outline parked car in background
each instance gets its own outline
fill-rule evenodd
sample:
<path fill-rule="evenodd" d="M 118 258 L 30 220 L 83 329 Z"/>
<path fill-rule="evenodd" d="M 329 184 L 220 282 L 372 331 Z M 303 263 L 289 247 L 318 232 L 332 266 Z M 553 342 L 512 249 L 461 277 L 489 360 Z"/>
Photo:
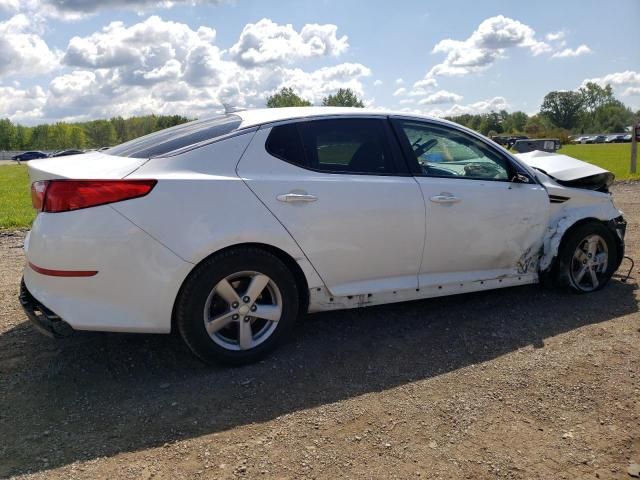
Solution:
<path fill-rule="evenodd" d="M 34 159 L 47 158 L 48 156 L 47 154 L 41 151 L 27 151 L 12 157 L 12 160 L 19 161 L 28 161 Z"/>
<path fill-rule="evenodd" d="M 585 142 L 588 144 L 598 144 L 605 143 L 607 136 L 603 135 L 596 135 L 591 137 Z"/>
<path fill-rule="evenodd" d="M 534 151 L 536 150 L 548 152 L 554 152 L 561 148 L 561 144 L 559 139 L 547 138 L 543 139 L 524 139 L 516 140 L 512 149 L 519 153 L 524 153 Z"/>
<path fill-rule="evenodd" d="M 623 142 L 624 134 L 614 134 L 606 137 L 605 142 L 606 143 L 619 143 Z"/>
<path fill-rule="evenodd" d="M 194 353 L 205 361 L 240 365 L 261 359 L 291 332 L 298 317 L 310 312 L 360 307 L 535 283 L 542 280 L 585 293 L 603 289 L 623 259 L 625 222 L 607 190 L 614 175 L 596 166 L 562 155 L 537 151 L 517 156 L 474 131 L 445 120 L 418 115 L 349 108 L 306 107 L 247 110 L 215 116 L 163 130 L 103 151 L 29 163 L 33 205 L 38 212 L 24 245 L 26 264 L 19 298 L 30 320 L 49 335 L 62 335 L 75 330 L 163 333 L 177 330 Z"/>
<path fill-rule="evenodd" d="M 51 157 L 59 157 L 72 155 L 76 155 L 86 153 L 82 150 L 74 149 L 66 149 L 68 150 L 64 150 L 51 154 Z"/>
<path fill-rule="evenodd" d="M 625 143 L 633 141 L 632 140 L 632 136 L 631 134 L 627 134 L 623 136 L 621 141 Z"/>

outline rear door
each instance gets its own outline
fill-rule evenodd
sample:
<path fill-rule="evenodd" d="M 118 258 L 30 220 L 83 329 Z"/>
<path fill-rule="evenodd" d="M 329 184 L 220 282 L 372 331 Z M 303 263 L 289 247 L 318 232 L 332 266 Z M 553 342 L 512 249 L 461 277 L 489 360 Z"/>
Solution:
<path fill-rule="evenodd" d="M 489 143 L 460 129 L 440 123 L 396 118 L 393 123 L 401 140 L 425 199 L 427 220 L 426 240 L 419 281 L 421 287 L 453 283 L 462 283 L 536 272 L 536 261 L 547 225 L 549 210 L 549 200 L 545 189 L 527 175 L 525 170 L 520 171 L 516 163 Z M 527 183 L 513 180 L 518 172 Z"/>
<path fill-rule="evenodd" d="M 416 288 L 424 241 L 425 225 L 425 207 L 420 188 L 402 160 L 397 143 L 392 142 L 390 125 L 385 117 L 324 118 L 263 127 L 257 133 L 238 166 L 238 173 L 258 197 L 274 214 L 294 238 L 334 295 L 353 295 Z"/>

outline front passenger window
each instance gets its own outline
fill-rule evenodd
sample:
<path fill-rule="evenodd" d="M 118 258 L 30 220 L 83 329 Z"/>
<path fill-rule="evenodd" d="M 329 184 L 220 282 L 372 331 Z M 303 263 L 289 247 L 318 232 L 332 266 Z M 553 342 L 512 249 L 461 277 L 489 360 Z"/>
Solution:
<path fill-rule="evenodd" d="M 408 121 L 400 121 L 400 126 L 409 144 L 413 156 L 425 176 L 444 177 L 457 177 L 469 179 L 509 181 L 509 163 L 505 158 L 481 141 L 458 130 L 434 124 L 427 124 Z"/>

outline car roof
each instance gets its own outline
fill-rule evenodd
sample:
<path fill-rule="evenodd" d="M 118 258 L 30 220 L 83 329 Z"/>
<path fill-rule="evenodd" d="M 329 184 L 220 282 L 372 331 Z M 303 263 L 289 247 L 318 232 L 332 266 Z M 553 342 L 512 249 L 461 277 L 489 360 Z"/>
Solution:
<path fill-rule="evenodd" d="M 299 107 L 269 108 L 253 109 L 231 112 L 229 112 L 242 118 L 241 128 L 253 127 L 268 123 L 313 117 L 324 116 L 378 116 L 382 117 L 390 115 L 394 115 L 417 118 L 427 120 L 436 120 L 440 122 L 450 123 L 443 119 L 405 112 L 395 112 L 386 110 L 369 108 L 333 107 L 317 107 Z"/>

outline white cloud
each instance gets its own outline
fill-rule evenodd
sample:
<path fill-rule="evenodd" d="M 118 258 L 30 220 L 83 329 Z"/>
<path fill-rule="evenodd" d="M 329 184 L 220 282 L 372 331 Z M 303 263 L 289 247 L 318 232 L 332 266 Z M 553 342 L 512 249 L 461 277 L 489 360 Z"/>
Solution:
<path fill-rule="evenodd" d="M 613 88 L 616 95 L 620 95 L 626 97 L 640 95 L 640 72 L 627 70 L 622 72 L 617 72 L 608 74 L 601 77 L 597 77 L 583 80 L 581 87 L 583 87 L 590 82 L 595 83 L 603 87 L 610 84 Z"/>
<path fill-rule="evenodd" d="M 460 102 L 463 98 L 462 96 L 445 90 L 440 90 L 418 101 L 418 105 L 427 105 L 438 104 L 455 103 Z"/>
<path fill-rule="evenodd" d="M 218 112 L 224 103 L 245 107 L 263 107 L 267 96 L 286 86 L 291 87 L 303 97 L 317 104 L 325 96 L 341 88 L 350 88 L 361 98 L 366 98 L 362 81 L 371 75 L 370 69 L 360 63 L 345 63 L 309 70 L 276 62 L 259 63 L 250 67 L 236 62 L 230 51 L 216 45 L 216 31 L 207 27 L 192 28 L 185 24 L 164 20 L 155 15 L 132 25 L 116 21 L 89 35 L 72 37 L 62 57 L 66 71 L 52 78 L 47 89 L 34 91 L 21 90 L 19 84 L 3 89 L 4 94 L 20 99 L 17 103 L 0 98 L 0 116 L 10 116 L 31 124 L 48 121 L 78 121 L 117 115 L 127 116 L 147 114 L 182 114 L 193 118 Z M 346 37 L 336 38 L 334 26 L 305 25 L 296 35 L 300 42 L 297 46 L 302 55 L 332 55 L 346 47 Z M 329 32 L 325 43 L 320 42 L 317 37 Z M 35 99 L 31 103 L 23 101 L 29 94 Z M 329 46 L 333 37 L 338 44 Z"/>
<path fill-rule="evenodd" d="M 455 116 L 465 114 L 477 114 L 488 113 L 492 111 L 509 110 L 511 107 L 504 97 L 499 96 L 466 105 L 455 104 L 447 110 L 435 109 L 427 111 L 427 114 L 439 117 L 450 116 Z"/>
<path fill-rule="evenodd" d="M 42 116 L 42 109 L 46 101 L 46 94 L 42 88 L 38 86 L 26 89 L 8 86 L 0 86 L 0 117 L 8 117 L 11 121 L 19 123 L 30 123 Z"/>
<path fill-rule="evenodd" d="M 0 12 L 10 13 L 27 12 L 32 16 L 37 16 L 43 18 L 51 17 L 63 20 L 79 20 L 100 10 L 115 9 L 121 10 L 123 9 L 132 10 L 140 14 L 153 9 L 166 9 L 178 6 L 193 6 L 203 4 L 220 4 L 223 0 L 101 0 L 0 0 Z"/>
<path fill-rule="evenodd" d="M 568 48 L 562 50 L 554 53 L 551 58 L 560 58 L 575 57 L 587 54 L 592 53 L 592 51 L 587 45 L 583 44 L 578 47 L 574 49 Z"/>
<path fill-rule="evenodd" d="M 597 83 L 602 86 L 609 84 L 613 86 L 640 85 L 640 72 L 625 70 L 627 71 L 608 74 L 602 77 L 598 77 L 589 79 L 585 79 L 582 83 L 582 86 L 589 82 Z"/>
<path fill-rule="evenodd" d="M 550 42 L 559 41 L 563 40 L 565 37 L 565 32 L 563 31 L 560 31 L 556 32 L 551 32 L 545 35 L 545 39 Z"/>
<path fill-rule="evenodd" d="M 404 87 L 400 87 L 394 91 L 393 96 L 399 96 L 404 95 L 407 91 L 408 90 Z"/>
<path fill-rule="evenodd" d="M 377 87 L 383 85 L 383 81 L 379 79 L 378 79 L 373 82 L 373 85 Z"/>
<path fill-rule="evenodd" d="M 430 88 L 435 87 L 438 85 L 436 79 L 434 78 L 427 78 L 417 81 L 413 84 L 414 89 L 426 89 Z"/>
<path fill-rule="evenodd" d="M 18 14 L 0 23 L 0 77 L 41 74 L 50 72 L 59 66 L 59 53 L 51 50 L 39 34 L 35 31 L 35 27 L 26 15 Z"/>
<path fill-rule="evenodd" d="M 395 81 L 396 85 L 400 85 L 404 84 L 404 79 L 402 78 L 397 78 Z"/>
<path fill-rule="evenodd" d="M 504 57 L 507 50 L 518 47 L 529 49 L 534 56 L 551 50 L 550 46 L 544 42 L 536 40 L 534 30 L 529 26 L 510 18 L 499 15 L 484 20 L 472 34 L 465 40 L 444 39 L 435 45 L 432 53 L 443 53 L 447 55 L 443 62 L 434 66 L 428 73 L 426 78 L 431 78 L 437 76 L 456 76 L 483 71 L 495 63 L 499 58 Z"/>
<path fill-rule="evenodd" d="M 269 64 L 290 64 L 299 59 L 324 56 L 337 56 L 349 49 L 347 36 L 337 37 L 337 25 L 327 24 L 305 24 L 298 33 L 290 24 L 282 25 L 265 18 L 254 24 L 247 24 L 244 28 L 237 43 L 233 45 L 229 51 L 232 58 L 238 63 L 246 67 Z"/>

